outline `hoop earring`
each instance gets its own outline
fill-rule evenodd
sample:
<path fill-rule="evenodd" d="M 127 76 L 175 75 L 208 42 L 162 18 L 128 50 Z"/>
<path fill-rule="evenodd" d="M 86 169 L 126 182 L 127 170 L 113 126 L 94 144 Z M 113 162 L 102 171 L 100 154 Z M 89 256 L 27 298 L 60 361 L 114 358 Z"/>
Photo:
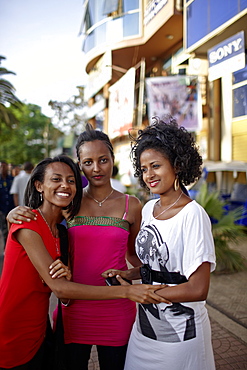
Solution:
<path fill-rule="evenodd" d="M 176 177 L 174 183 L 174 189 L 176 192 L 179 188 L 179 181 L 178 177 Z"/>
<path fill-rule="evenodd" d="M 40 201 L 43 202 L 43 199 L 42 192 L 40 192 Z"/>

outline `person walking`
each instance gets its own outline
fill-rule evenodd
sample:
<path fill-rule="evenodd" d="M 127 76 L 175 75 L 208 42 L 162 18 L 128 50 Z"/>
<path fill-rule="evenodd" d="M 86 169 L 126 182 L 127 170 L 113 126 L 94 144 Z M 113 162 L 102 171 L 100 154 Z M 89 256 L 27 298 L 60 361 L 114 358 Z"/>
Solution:
<path fill-rule="evenodd" d="M 8 231 L 6 217 L 10 210 L 14 208 L 13 194 L 10 194 L 10 190 L 13 180 L 13 176 L 9 175 L 8 172 L 8 166 L 7 161 L 3 160 L 1 161 L 0 162 L 0 225 L 1 235 L 3 239 L 3 243 L 5 247 L 5 245 L 8 233 Z"/>
<path fill-rule="evenodd" d="M 25 162 L 23 166 L 23 173 L 21 173 L 15 177 L 14 178 L 12 185 L 10 189 L 10 194 L 13 194 L 13 198 L 15 206 L 21 205 L 22 207 L 24 204 L 24 195 L 26 187 L 27 184 L 34 166 L 31 162 Z"/>

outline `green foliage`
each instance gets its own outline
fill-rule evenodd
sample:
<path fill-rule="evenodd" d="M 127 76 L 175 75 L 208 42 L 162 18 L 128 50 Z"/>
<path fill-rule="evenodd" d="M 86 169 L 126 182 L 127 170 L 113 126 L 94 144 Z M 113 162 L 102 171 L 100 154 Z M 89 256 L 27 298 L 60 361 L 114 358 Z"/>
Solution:
<path fill-rule="evenodd" d="M 38 162 L 49 155 L 50 150 L 56 147 L 57 139 L 63 134 L 53 126 L 50 119 L 41 113 L 41 110 L 39 106 L 31 104 L 23 104 L 21 110 L 10 106 L 9 110 L 18 121 L 18 125 L 12 124 L 11 126 L 3 125 L 3 129 L 0 138 L 0 158 L 1 158 L 15 164 L 21 164 L 28 160 L 34 163 L 34 164 Z"/>
<path fill-rule="evenodd" d="M 56 126 L 60 129 L 65 132 L 71 132 L 71 130 L 78 134 L 80 134 L 82 130 L 84 130 L 87 118 L 85 114 L 85 110 L 84 109 L 85 105 L 84 100 L 84 87 L 80 86 L 77 86 L 78 91 L 78 95 L 74 95 L 64 102 L 54 101 L 50 100 L 49 104 L 51 108 L 54 112 L 54 118 L 56 121 Z"/>
<path fill-rule="evenodd" d="M 16 97 L 15 93 L 15 89 L 13 85 L 8 81 L 6 79 L 2 78 L 3 75 L 10 74 L 15 74 L 15 73 L 8 70 L 7 69 L 0 66 L 0 133 L 1 137 L 4 133 L 4 129 L 6 126 L 11 129 L 12 125 L 17 125 L 18 121 L 15 116 L 8 107 L 15 107 L 20 110 L 22 104 L 20 100 Z M 2 60 L 6 58 L 2 56 L 0 56 L 0 57 L 0 65 Z"/>
<path fill-rule="evenodd" d="M 241 254 L 230 247 L 231 245 L 236 244 L 243 238 L 246 237 L 245 231 L 245 227 L 235 223 L 241 218 L 243 209 L 242 206 L 226 213 L 223 207 L 226 203 L 220 200 L 218 192 L 210 192 L 209 193 L 206 182 L 200 187 L 198 195 L 196 198 L 197 202 L 205 209 L 212 221 L 212 231 L 214 239 L 216 256 L 217 266 L 216 271 L 225 272 L 237 272 L 246 269 L 246 262 L 244 258 Z"/>

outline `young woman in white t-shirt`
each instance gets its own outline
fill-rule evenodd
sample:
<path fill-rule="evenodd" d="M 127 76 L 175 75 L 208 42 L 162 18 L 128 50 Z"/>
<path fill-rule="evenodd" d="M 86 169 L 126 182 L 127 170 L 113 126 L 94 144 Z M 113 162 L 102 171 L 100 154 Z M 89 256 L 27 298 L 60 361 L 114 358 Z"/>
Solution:
<path fill-rule="evenodd" d="M 143 283 L 164 284 L 164 288 L 156 292 L 172 303 L 148 304 L 139 304 L 138 312 L 129 342 L 125 366 L 125 370 L 159 370 L 163 369 L 184 370 L 215 370 L 211 338 L 211 329 L 205 303 L 209 288 L 210 274 L 215 268 L 215 253 L 210 220 L 204 209 L 197 202 L 190 199 L 186 193 L 185 186 L 198 180 L 201 174 L 202 159 L 199 153 L 192 135 L 182 127 L 178 127 L 176 121 L 170 116 L 165 122 L 158 119 L 139 134 L 132 148 L 132 157 L 136 176 L 139 177 L 140 184 L 160 198 L 151 200 L 143 207 L 141 228 L 136 240 L 136 252 L 143 265 L 140 269 L 136 268 L 125 271 L 109 270 L 104 273 L 105 277 L 119 274 L 126 279 L 135 279 L 142 278 Z"/>

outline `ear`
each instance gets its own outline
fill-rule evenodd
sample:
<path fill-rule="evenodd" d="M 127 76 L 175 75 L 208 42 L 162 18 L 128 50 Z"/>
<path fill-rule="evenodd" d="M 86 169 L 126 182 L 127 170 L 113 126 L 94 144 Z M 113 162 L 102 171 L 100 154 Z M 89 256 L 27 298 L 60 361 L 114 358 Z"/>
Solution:
<path fill-rule="evenodd" d="M 82 171 L 82 167 L 80 162 L 78 160 L 78 166 L 80 170 L 81 171 Z"/>
<path fill-rule="evenodd" d="M 34 185 L 37 191 L 41 193 L 43 192 L 43 185 L 40 181 L 36 180 L 34 183 Z"/>

